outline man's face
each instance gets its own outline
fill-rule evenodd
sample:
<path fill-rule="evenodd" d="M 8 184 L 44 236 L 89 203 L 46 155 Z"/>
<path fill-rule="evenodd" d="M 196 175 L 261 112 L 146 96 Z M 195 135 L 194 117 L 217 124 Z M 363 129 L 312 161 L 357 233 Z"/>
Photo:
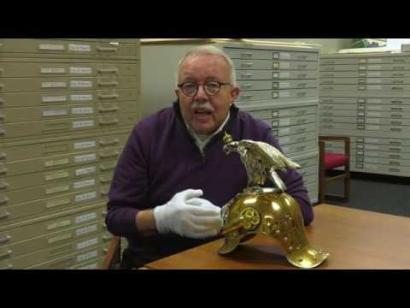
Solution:
<path fill-rule="evenodd" d="M 208 95 L 205 91 L 203 86 L 205 82 L 215 81 L 225 83 L 230 83 L 230 74 L 229 65 L 221 55 L 199 54 L 197 55 L 192 55 L 186 58 L 181 67 L 178 78 L 178 84 L 186 82 L 192 82 L 200 85 L 195 96 L 191 97 L 185 95 L 179 88 L 175 90 L 180 102 L 180 107 L 182 115 L 184 119 L 197 134 L 211 134 L 220 126 L 227 116 L 230 107 L 239 94 L 239 88 L 228 85 L 222 85 L 219 91 L 216 95 Z"/>

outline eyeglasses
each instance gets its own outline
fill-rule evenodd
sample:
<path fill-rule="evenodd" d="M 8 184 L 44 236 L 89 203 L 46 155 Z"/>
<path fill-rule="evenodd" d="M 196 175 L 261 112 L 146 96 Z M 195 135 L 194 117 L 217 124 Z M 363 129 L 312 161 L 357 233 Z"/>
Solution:
<path fill-rule="evenodd" d="M 219 93 L 221 87 L 225 85 L 231 85 L 230 83 L 226 83 L 215 81 L 210 81 L 203 84 L 203 88 L 206 94 L 210 96 L 213 96 Z M 200 85 L 196 83 L 192 82 L 183 82 L 185 83 L 178 84 L 178 88 L 179 87 L 183 93 L 183 94 L 189 97 L 194 97 L 197 93 Z"/>

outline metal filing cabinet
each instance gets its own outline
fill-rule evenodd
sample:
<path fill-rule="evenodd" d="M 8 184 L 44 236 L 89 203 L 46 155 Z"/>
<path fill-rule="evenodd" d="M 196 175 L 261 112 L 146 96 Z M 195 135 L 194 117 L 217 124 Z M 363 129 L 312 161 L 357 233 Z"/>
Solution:
<path fill-rule="evenodd" d="M 339 54 L 322 56 L 320 66 L 320 134 L 327 135 L 348 135 L 351 139 L 351 170 L 360 172 L 403 176 L 410 176 L 410 143 L 408 138 L 410 131 L 410 54 L 402 53 L 394 54 L 383 53 L 379 54 Z M 340 144 L 330 143 L 327 147 L 328 151 L 339 152 L 343 151 Z"/>
<path fill-rule="evenodd" d="M 319 75 L 318 71 L 319 63 L 319 50 L 308 46 L 285 46 L 276 44 L 252 44 L 228 40 L 222 42 L 217 40 L 197 41 L 186 40 L 181 42 L 154 43 L 143 45 L 142 50 L 144 61 L 142 70 L 144 74 L 144 100 L 150 109 L 144 111 L 146 115 L 169 105 L 174 96 L 172 92 L 175 86 L 175 73 L 178 61 L 188 49 L 204 44 L 213 44 L 221 48 L 232 58 L 236 70 L 237 82 L 241 89 L 241 94 L 236 104 L 240 109 L 248 111 L 256 117 L 265 120 L 272 128 L 272 132 L 277 138 L 286 155 L 303 165 L 301 172 L 304 177 L 312 202 L 317 202 L 318 190 L 318 99 Z M 161 82 L 155 72 L 162 75 L 161 79 L 169 79 L 169 83 L 153 87 L 152 85 Z M 171 72 L 164 71 L 164 67 Z"/>
<path fill-rule="evenodd" d="M 0 39 L 0 268 L 98 268 L 101 264 L 109 242 L 112 237 L 106 229 L 104 222 L 107 195 L 117 160 L 133 126 L 140 118 L 140 49 L 139 40 L 131 39 Z"/>

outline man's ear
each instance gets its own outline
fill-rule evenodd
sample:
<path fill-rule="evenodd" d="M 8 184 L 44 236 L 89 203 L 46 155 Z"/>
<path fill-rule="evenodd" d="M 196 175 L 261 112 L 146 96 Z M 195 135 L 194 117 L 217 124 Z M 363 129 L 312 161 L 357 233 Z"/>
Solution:
<path fill-rule="evenodd" d="M 175 94 L 178 99 L 179 97 L 179 89 L 177 88 L 173 91 L 175 91 Z"/>
<path fill-rule="evenodd" d="M 230 92 L 232 100 L 232 104 L 239 96 L 240 91 L 239 87 L 233 87 Z"/>

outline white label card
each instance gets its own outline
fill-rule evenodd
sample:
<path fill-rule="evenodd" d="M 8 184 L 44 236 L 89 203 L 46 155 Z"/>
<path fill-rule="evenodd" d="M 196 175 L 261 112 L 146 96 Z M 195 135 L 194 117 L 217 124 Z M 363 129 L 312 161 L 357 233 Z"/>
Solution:
<path fill-rule="evenodd" d="M 70 51 L 86 52 L 90 52 L 91 50 L 91 46 L 87 44 L 69 44 L 69 46 L 68 46 Z"/>
<path fill-rule="evenodd" d="M 91 179 L 87 180 L 79 181 L 73 183 L 73 188 L 75 189 L 91 186 L 95 185 L 95 179 Z"/>
<path fill-rule="evenodd" d="M 90 153 L 92 154 L 88 154 L 78 155 L 74 156 L 74 161 L 75 163 L 84 162 L 95 161 L 97 159 L 96 154 L 97 153 Z"/>
<path fill-rule="evenodd" d="M 89 101 L 93 100 L 93 95 L 91 94 L 73 94 L 75 95 L 70 95 L 70 100 L 73 101 Z"/>
<path fill-rule="evenodd" d="M 96 173 L 96 167 L 94 166 L 90 167 L 81 168 L 76 170 L 75 171 L 75 175 L 78 176 L 83 175 L 92 174 Z"/>
<path fill-rule="evenodd" d="M 91 212 L 93 213 L 89 213 L 78 216 L 75 219 L 75 223 L 77 224 L 92 220 L 96 218 L 97 217 L 97 213 L 95 212 Z"/>
<path fill-rule="evenodd" d="M 96 141 L 92 140 L 94 141 L 88 141 L 78 142 L 74 143 L 74 149 L 83 149 L 96 147 Z"/>
<path fill-rule="evenodd" d="M 72 127 L 75 129 L 76 128 L 91 127 L 94 126 L 94 120 L 84 120 L 82 121 L 75 121 L 72 123 Z"/>
<path fill-rule="evenodd" d="M 67 97 L 65 96 L 42 96 L 42 102 L 63 102 L 67 101 Z"/>
<path fill-rule="evenodd" d="M 75 234 L 77 236 L 84 235 L 93 232 L 97 231 L 97 224 L 93 224 L 93 225 L 80 228 L 76 229 Z"/>
<path fill-rule="evenodd" d="M 70 67 L 69 70 L 71 74 L 91 74 L 92 72 L 92 68 L 90 67 Z"/>

